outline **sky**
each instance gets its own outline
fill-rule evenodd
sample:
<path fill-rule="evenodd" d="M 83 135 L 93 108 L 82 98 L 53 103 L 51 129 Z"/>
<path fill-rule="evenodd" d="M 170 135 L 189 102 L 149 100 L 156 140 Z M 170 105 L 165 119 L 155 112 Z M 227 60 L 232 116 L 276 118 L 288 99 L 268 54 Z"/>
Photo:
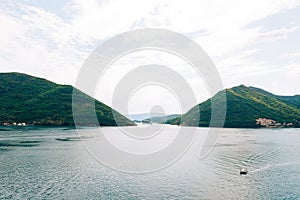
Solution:
<path fill-rule="evenodd" d="M 88 55 L 98 46 L 113 36 L 127 31 L 144 28 L 161 28 L 175 31 L 188 37 L 196 42 L 205 50 L 214 63 L 220 75 L 225 89 L 242 84 L 258 87 L 280 95 L 289 95 L 300 94 L 300 0 L 253 0 L 249 1 L 231 0 L 226 1 L 206 0 L 187 0 L 183 1 L 169 0 L 108 0 L 69 0 L 30 0 L 1 0 L 0 9 L 0 26 L 1 30 L 0 45 L 0 72 L 20 72 L 48 79 L 57 83 L 74 85 L 79 71 Z M 114 87 L 125 73 L 119 66 L 135 66 L 145 64 L 158 63 L 173 66 L 187 79 L 194 91 L 199 103 L 211 96 L 205 87 L 205 80 L 193 75 L 192 70 L 187 70 L 189 66 L 180 59 L 162 52 L 146 51 L 132 54 L 122 58 L 114 64 L 103 82 L 105 87 L 99 89 L 94 95 L 97 99 L 111 106 Z M 163 88 L 147 86 L 133 94 L 129 104 L 130 113 L 139 113 L 147 111 L 159 102 L 167 113 L 186 112 L 180 110 L 180 104 L 172 94 Z"/>

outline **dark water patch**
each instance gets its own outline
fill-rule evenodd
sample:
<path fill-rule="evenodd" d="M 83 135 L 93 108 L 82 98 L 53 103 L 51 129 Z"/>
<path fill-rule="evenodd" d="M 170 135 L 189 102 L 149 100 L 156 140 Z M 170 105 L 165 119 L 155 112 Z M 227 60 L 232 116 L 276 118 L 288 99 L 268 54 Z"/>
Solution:
<path fill-rule="evenodd" d="M 2 152 L 6 152 L 12 150 L 10 149 L 4 148 L 0 148 L 0 154 Z"/>
<path fill-rule="evenodd" d="M 65 127 L 61 130 L 76 130 L 76 127 Z"/>
<path fill-rule="evenodd" d="M 249 142 L 254 143 L 258 140 L 250 139 L 249 140 L 245 140 L 245 142 Z"/>
<path fill-rule="evenodd" d="M 19 131 L 30 130 L 34 130 L 35 128 L 36 127 L 28 126 L 5 126 L 7 127 L 2 127 L 1 126 L 0 131 Z"/>
<path fill-rule="evenodd" d="M 10 129 L 4 128 L 0 128 L 0 131 L 10 131 Z"/>
<path fill-rule="evenodd" d="M 64 127 L 48 126 L 2 126 L 1 128 L 0 126 L 0 131 L 18 131 L 22 132 L 33 131 L 50 130 L 60 130 L 65 131 L 70 130 L 74 130 L 77 128 L 75 127 Z"/>
<path fill-rule="evenodd" d="M 83 139 L 79 137 L 65 137 L 63 138 L 55 138 L 55 140 L 60 141 L 80 141 Z"/>
<path fill-rule="evenodd" d="M 40 145 L 37 143 L 22 143 L 18 141 L 1 141 L 0 143 L 0 147 L 34 147 Z"/>
<path fill-rule="evenodd" d="M 41 141 L 22 141 L 18 143 L 25 144 L 34 144 L 41 143 Z"/>

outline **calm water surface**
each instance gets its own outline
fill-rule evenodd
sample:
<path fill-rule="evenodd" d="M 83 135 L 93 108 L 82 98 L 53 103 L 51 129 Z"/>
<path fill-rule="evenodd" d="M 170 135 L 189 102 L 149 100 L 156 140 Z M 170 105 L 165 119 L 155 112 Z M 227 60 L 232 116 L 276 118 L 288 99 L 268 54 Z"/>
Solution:
<path fill-rule="evenodd" d="M 43 129 L 28 129 L 0 130 L 0 199 L 117 199 L 300 199 L 300 129 L 224 129 L 218 143 L 209 156 L 201 160 L 196 157 L 199 150 L 196 141 L 191 148 L 183 157 L 170 167 L 153 173 L 137 175 L 122 173 L 103 166 L 92 157 L 86 150 L 81 141 L 71 138 L 77 136 L 76 130 L 59 128 Z M 98 136 L 93 133 L 93 129 L 86 129 L 87 134 L 84 140 L 91 141 Z M 242 165 L 248 168 L 249 174 L 245 176 L 239 175 L 239 170 Z M 173 136 L 161 137 L 162 142 Z M 114 132 L 116 128 L 105 128 Z M 170 133 L 177 127 L 170 127 Z M 137 148 L 137 144 L 128 145 Z M 203 132 L 208 131 L 203 128 Z"/>

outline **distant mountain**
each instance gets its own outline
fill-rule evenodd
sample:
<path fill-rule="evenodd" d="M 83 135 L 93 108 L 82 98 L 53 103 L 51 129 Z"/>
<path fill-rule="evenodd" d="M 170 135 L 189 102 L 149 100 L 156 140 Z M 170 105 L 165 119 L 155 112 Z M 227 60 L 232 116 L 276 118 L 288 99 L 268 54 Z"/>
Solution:
<path fill-rule="evenodd" d="M 84 102 L 90 102 L 94 107 L 95 105 L 96 115 L 98 120 L 102 126 L 116 126 L 117 124 L 113 117 L 118 118 L 118 125 L 134 125 L 134 123 L 111 108 L 74 88 L 68 85 L 59 85 L 44 79 L 31 76 L 19 73 L 0 73 L 0 125 L 7 123 L 11 124 L 14 123 L 24 123 L 32 125 L 57 126 L 73 126 L 74 124 L 72 109 L 72 99 L 73 89 L 78 93 Z M 86 118 L 81 125 L 97 125 Z M 84 113 L 85 107 L 84 109 L 85 103 L 81 107 Z"/>
<path fill-rule="evenodd" d="M 148 118 L 145 120 L 150 120 L 150 118 L 153 123 L 158 123 L 162 124 L 167 122 L 167 121 L 171 120 L 180 116 L 180 114 L 170 114 L 172 115 L 167 115 L 158 117 L 154 117 Z"/>
<path fill-rule="evenodd" d="M 134 121 L 140 121 L 153 117 L 161 117 L 165 116 L 165 114 L 159 113 L 141 113 L 139 114 L 129 114 L 125 115 L 125 116 Z"/>
<path fill-rule="evenodd" d="M 258 88 L 242 86 L 239 86 L 224 90 L 227 100 L 227 113 L 224 127 L 249 128 L 261 127 L 263 125 L 257 124 L 256 119 L 263 118 L 276 121 L 277 125 L 279 124 L 284 125 L 289 124 L 289 126 L 300 127 L 300 107 L 299 95 L 293 96 L 278 96 Z M 211 115 L 211 101 L 212 99 L 216 102 L 221 101 L 220 95 L 223 93 L 219 91 L 215 96 L 208 100 L 194 107 L 181 117 L 170 120 L 166 123 L 181 125 L 192 126 L 209 126 Z M 196 124 L 193 120 L 196 118 L 197 112 L 196 112 L 198 106 L 200 113 L 200 122 Z"/>
<path fill-rule="evenodd" d="M 134 121 L 139 122 L 145 120 L 150 120 L 154 123 L 164 123 L 169 120 L 176 118 L 180 116 L 180 114 L 174 114 L 168 115 L 161 113 L 140 113 L 142 114 L 138 114 L 126 115 L 128 118 Z"/>

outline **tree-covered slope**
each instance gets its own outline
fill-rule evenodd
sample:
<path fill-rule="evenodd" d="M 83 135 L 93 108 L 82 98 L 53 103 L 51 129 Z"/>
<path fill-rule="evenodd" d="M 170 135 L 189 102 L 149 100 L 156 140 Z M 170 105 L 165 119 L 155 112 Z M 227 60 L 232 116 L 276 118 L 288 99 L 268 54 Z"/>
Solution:
<path fill-rule="evenodd" d="M 0 73 L 0 125 L 7 122 L 11 123 L 16 122 L 23 122 L 27 124 L 37 125 L 72 126 L 74 125 L 72 110 L 72 101 L 73 87 L 68 85 L 60 85 L 49 81 L 24 74 L 16 73 Z M 116 124 L 114 117 L 118 119 L 118 125 L 135 125 L 130 120 L 120 114 L 104 104 L 75 89 L 83 100 L 92 102 L 95 107 L 97 118 L 101 125 L 106 126 L 115 126 Z M 89 123 L 88 118 L 80 125 L 97 125 L 93 123 Z"/>
<path fill-rule="evenodd" d="M 300 95 L 289 96 L 285 96 L 275 95 L 271 93 L 266 91 L 259 88 L 251 87 L 249 87 L 250 89 L 255 90 L 259 92 L 264 94 L 268 94 L 282 101 L 284 101 L 284 102 L 292 105 L 295 106 L 300 109 Z"/>
<path fill-rule="evenodd" d="M 288 98 L 277 96 L 270 93 L 257 88 L 246 87 L 242 85 L 240 86 L 225 90 L 226 96 L 226 100 L 227 109 L 225 123 L 224 127 L 260 127 L 256 123 L 256 119 L 263 118 L 272 119 L 280 123 L 293 123 L 294 126 L 299 126 L 300 114 L 300 110 L 297 106 L 296 100 Z M 173 124 L 180 124 L 194 127 L 195 123 L 192 119 L 197 119 L 196 115 L 198 115 L 197 108 L 198 107 L 200 111 L 200 122 L 195 125 L 202 126 L 209 126 L 211 115 L 211 100 L 213 99 L 216 103 L 217 106 L 223 98 L 220 98 L 221 93 L 219 93 L 210 99 L 198 105 L 190 110 L 182 116 L 182 122 L 180 117 L 167 122 Z"/>

